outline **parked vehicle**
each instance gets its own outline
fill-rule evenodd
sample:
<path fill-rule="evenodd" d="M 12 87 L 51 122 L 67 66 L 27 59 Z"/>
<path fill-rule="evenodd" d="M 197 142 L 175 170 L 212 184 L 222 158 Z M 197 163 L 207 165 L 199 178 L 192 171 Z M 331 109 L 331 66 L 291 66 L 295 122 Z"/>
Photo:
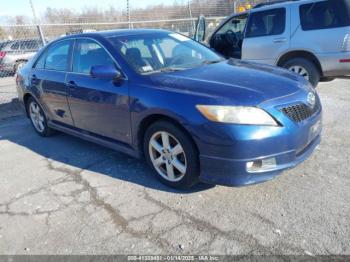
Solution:
<path fill-rule="evenodd" d="M 178 188 L 191 187 L 199 181 L 209 183 L 236 186 L 250 185 L 272 179 L 284 170 L 295 166 L 310 156 L 320 141 L 322 107 L 317 93 L 305 79 L 284 69 L 236 60 L 226 60 L 208 48 L 182 35 L 162 30 L 121 30 L 68 36 L 50 43 L 19 71 L 17 78 L 18 94 L 37 133 L 42 136 L 49 136 L 55 129 L 118 150 L 136 157 L 144 157 L 164 184 Z"/>
<path fill-rule="evenodd" d="M 31 58 L 35 55 L 38 50 L 43 46 L 41 40 L 33 39 L 27 39 L 25 40 L 19 40 L 11 41 L 7 42 L 0 47 L 0 74 L 4 76 L 13 75 L 21 67 Z"/>
<path fill-rule="evenodd" d="M 321 81 L 329 81 L 336 77 L 350 75 L 350 5 L 348 0 L 304 0 L 302 1 L 278 1 L 261 4 L 250 10 L 227 18 L 222 23 L 206 41 L 209 46 L 225 56 L 251 61 L 284 67 L 303 76 L 315 86 Z M 205 20 L 203 16 L 198 23 L 196 39 L 205 41 Z"/>

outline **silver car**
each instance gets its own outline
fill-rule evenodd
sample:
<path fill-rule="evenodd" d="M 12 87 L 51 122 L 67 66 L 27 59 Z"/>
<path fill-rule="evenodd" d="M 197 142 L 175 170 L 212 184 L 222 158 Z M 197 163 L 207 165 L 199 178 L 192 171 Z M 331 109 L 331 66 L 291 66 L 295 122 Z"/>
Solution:
<path fill-rule="evenodd" d="M 307 79 L 315 86 L 321 81 L 328 81 L 340 76 L 350 75 L 350 0 L 302 0 L 298 1 L 276 1 L 258 5 L 246 12 L 233 15 L 224 20 L 208 38 L 205 37 L 205 18 L 200 18 L 197 27 L 196 39 L 200 41 L 206 41 L 211 47 L 226 57 L 230 57 L 284 67 L 301 75 Z"/>
<path fill-rule="evenodd" d="M 38 50 L 43 46 L 41 40 L 35 39 L 27 39 L 25 40 L 16 40 L 7 42 L 0 45 L 0 75 L 5 76 L 12 75 L 31 58 L 35 55 Z"/>

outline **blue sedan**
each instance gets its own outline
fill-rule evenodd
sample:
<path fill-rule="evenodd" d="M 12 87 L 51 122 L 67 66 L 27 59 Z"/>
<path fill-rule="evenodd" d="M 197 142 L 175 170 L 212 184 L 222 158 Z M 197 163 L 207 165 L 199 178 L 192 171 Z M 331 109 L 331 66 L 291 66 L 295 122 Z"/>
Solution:
<path fill-rule="evenodd" d="M 319 97 L 310 84 L 297 75 L 279 68 L 233 60 L 226 60 L 208 48 L 182 35 L 162 30 L 120 30 L 67 36 L 57 40 L 44 48 L 17 74 L 17 88 L 19 97 L 36 132 L 41 136 L 48 136 L 57 130 L 94 142 L 139 158 L 144 157 L 159 179 L 166 185 L 177 188 L 188 188 L 199 182 L 232 186 L 244 186 L 268 181 L 287 169 L 294 167 L 309 157 L 319 143 L 322 127 L 322 109 Z"/>

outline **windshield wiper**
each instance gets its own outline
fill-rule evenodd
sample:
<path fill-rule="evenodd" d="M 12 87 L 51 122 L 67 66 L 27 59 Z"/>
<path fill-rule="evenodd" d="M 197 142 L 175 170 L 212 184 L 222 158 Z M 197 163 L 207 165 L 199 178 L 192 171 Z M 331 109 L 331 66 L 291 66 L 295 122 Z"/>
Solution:
<path fill-rule="evenodd" d="M 168 67 L 164 67 L 166 68 L 162 68 L 157 71 L 161 72 L 175 72 L 185 70 L 182 68 Z"/>
<path fill-rule="evenodd" d="M 163 68 L 156 70 L 142 73 L 145 75 L 148 75 L 158 73 L 164 73 L 175 72 L 185 70 L 181 68 L 166 67 L 164 68 Z"/>
<path fill-rule="evenodd" d="M 225 60 L 222 59 L 218 60 L 206 60 L 201 63 L 201 64 L 206 65 L 218 63 L 223 61 Z"/>

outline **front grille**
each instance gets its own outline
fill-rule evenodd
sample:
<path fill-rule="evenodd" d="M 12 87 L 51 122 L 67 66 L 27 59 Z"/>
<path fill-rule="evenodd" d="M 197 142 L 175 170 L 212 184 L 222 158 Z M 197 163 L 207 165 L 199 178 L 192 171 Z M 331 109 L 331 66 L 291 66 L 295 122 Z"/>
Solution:
<path fill-rule="evenodd" d="M 288 117 L 292 120 L 296 122 L 300 122 L 306 120 L 317 112 L 319 108 L 319 103 L 317 102 L 315 106 L 313 108 L 302 103 L 286 107 L 282 108 L 281 111 Z"/>

